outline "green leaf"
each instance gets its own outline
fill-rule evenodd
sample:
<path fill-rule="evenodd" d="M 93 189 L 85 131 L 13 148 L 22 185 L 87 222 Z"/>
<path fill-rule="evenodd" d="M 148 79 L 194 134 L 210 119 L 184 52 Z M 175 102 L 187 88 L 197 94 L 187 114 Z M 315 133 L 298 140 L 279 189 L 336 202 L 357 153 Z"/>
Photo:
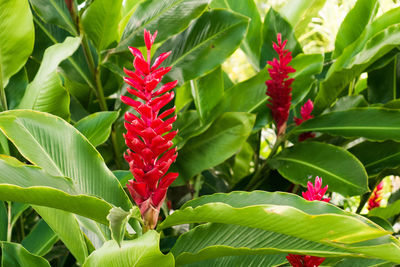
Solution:
<path fill-rule="evenodd" d="M 43 258 L 30 253 L 24 248 L 20 244 L 7 242 L 0 242 L 2 254 L 1 262 L 2 266 L 25 267 L 33 267 L 31 266 L 40 267 L 50 267 L 50 263 Z"/>
<path fill-rule="evenodd" d="M 109 226 L 113 240 L 115 240 L 120 247 L 121 247 L 121 243 L 124 237 L 126 228 L 126 225 L 130 218 L 133 217 L 136 219 L 141 220 L 141 216 L 139 208 L 137 207 L 132 208 L 128 213 L 120 208 L 117 208 L 113 207 L 110 211 L 107 217 L 107 219 L 109 222 Z"/>
<path fill-rule="evenodd" d="M 6 88 L 5 87 L 6 98 L 7 96 L 8 109 L 14 109 L 17 107 L 24 95 L 29 82 L 28 79 L 26 68 L 22 68 L 19 72 L 12 76 Z"/>
<path fill-rule="evenodd" d="M 234 164 L 232 168 L 232 173 L 233 171 L 232 179 L 229 181 L 232 183 L 236 183 L 246 176 L 250 174 L 251 172 L 251 163 L 253 160 L 254 152 L 252 146 L 247 142 L 245 142 L 238 153 L 235 158 Z"/>
<path fill-rule="evenodd" d="M 78 34 L 76 27 L 73 22 L 70 13 L 64 0 L 29 0 L 33 8 L 36 13 L 43 21 L 47 23 L 54 24 L 68 31 L 73 35 L 77 36 Z"/>
<path fill-rule="evenodd" d="M 204 170 L 217 165 L 223 162 L 237 152 L 250 134 L 254 123 L 255 117 L 254 115 L 246 113 L 233 113 L 225 113 L 214 121 L 210 128 L 202 134 L 191 139 L 187 142 L 183 149 L 179 150 L 179 156 L 175 164 L 179 171 L 180 176 L 185 180 L 189 179 Z"/>
<path fill-rule="evenodd" d="M 387 103 L 388 101 L 395 100 L 400 94 L 400 85 L 396 82 L 397 75 L 396 71 L 398 67 L 398 57 L 396 57 L 385 66 L 381 68 L 368 72 L 367 84 L 368 88 L 368 103 Z"/>
<path fill-rule="evenodd" d="M 58 236 L 72 254 L 81 265 L 84 262 L 88 255 L 88 251 L 84 236 L 79 224 L 74 214 L 64 211 L 41 206 L 33 206 L 33 207 L 43 219 Z M 89 209 L 94 207 L 87 206 L 83 203 L 79 203 L 82 205 L 82 208 L 86 207 Z M 63 201 L 65 200 L 60 200 L 54 199 L 54 201 Z"/>
<path fill-rule="evenodd" d="M 380 217 L 386 219 L 388 219 L 396 215 L 400 214 L 400 200 L 398 200 L 390 204 L 386 207 L 378 207 L 373 209 L 369 211 L 369 215 L 371 216 L 375 216 Z"/>
<path fill-rule="evenodd" d="M 118 117 L 119 113 L 118 111 L 111 111 L 109 112 L 101 112 L 93 113 L 77 122 L 75 126 L 89 141 L 93 146 L 98 146 L 104 143 L 108 138 L 111 132 L 111 128 L 113 123 L 115 122 Z"/>
<path fill-rule="evenodd" d="M 34 164 L 42 168 L 51 175 L 66 177 L 71 178 L 74 184 L 79 190 L 79 192 L 93 196 L 99 197 L 112 204 L 128 211 L 132 206 L 126 194 L 115 177 L 105 164 L 101 156 L 82 134 L 72 126 L 59 118 L 48 114 L 34 111 L 24 110 L 15 110 L 0 113 L 0 128 L 3 132 L 14 144 L 22 155 L 28 160 Z M 86 210 L 90 213 L 90 208 Z"/>
<path fill-rule="evenodd" d="M 332 112 L 316 117 L 301 124 L 293 130 L 294 133 L 311 132 L 309 131 L 327 133 L 333 135 L 338 135 L 346 137 L 363 137 L 370 140 L 380 141 L 391 140 L 400 141 L 400 110 L 394 110 L 370 107 L 368 108 L 356 108 L 344 111 Z"/>
<path fill-rule="evenodd" d="M 302 142 L 285 149 L 275 157 L 271 163 L 273 167 L 277 168 L 280 174 L 292 182 L 306 186 L 308 181 L 316 176 L 322 177 L 324 184 L 329 186 L 329 190 L 337 192 L 347 196 L 360 195 L 369 191 L 368 186 L 368 178 L 364 167 L 358 159 L 344 149 L 339 147 L 323 143 L 313 142 Z"/>
<path fill-rule="evenodd" d="M 10 77 L 19 71 L 23 67 L 33 50 L 34 42 L 34 29 L 31 12 L 29 7 L 29 3 L 25 0 L 17 0 L 13 1 L 5 0 L 0 0 L 0 26 L 1 30 L 0 37 L 0 85 L 3 89 L 8 83 Z"/>
<path fill-rule="evenodd" d="M 126 26 L 118 46 L 113 52 L 119 52 L 126 51 L 130 45 L 135 47 L 144 46 L 143 33 L 144 29 L 148 30 L 152 33 L 159 29 L 155 42 L 160 42 L 175 34 L 179 33 L 187 27 L 191 21 L 201 15 L 207 7 L 209 0 L 173 0 L 157 1 L 147 0 L 139 4 Z M 160 25 L 162 25 L 162 30 L 160 30 Z"/>
<path fill-rule="evenodd" d="M 247 28 L 249 21 L 246 17 L 224 10 L 213 10 L 205 13 L 196 20 L 183 32 L 171 38 L 162 44 L 160 48 L 156 51 L 156 56 L 168 51 L 172 51 L 172 53 L 163 63 L 164 66 L 172 66 L 172 69 L 166 76 L 173 80 L 178 80 L 180 84 L 200 76 L 210 71 L 219 65 L 237 49 L 242 40 Z"/>
<path fill-rule="evenodd" d="M 80 44 L 80 38 L 67 37 L 63 43 L 54 45 L 46 49 L 41 65 L 33 81 L 28 86 L 24 96 L 17 108 L 32 109 L 45 112 L 48 112 L 66 119 L 69 119 L 70 114 L 69 111 L 69 94 L 63 87 L 61 79 L 57 73 L 57 68 L 60 63 L 74 53 Z"/>
<path fill-rule="evenodd" d="M 122 0 L 116 0 L 112 1 L 106 0 L 96 0 L 90 4 L 83 14 L 81 19 L 83 31 L 85 32 L 88 37 L 93 43 L 97 50 L 100 51 L 108 47 L 112 42 L 117 41 L 118 37 L 118 25 L 120 18 L 121 14 Z"/>
<path fill-rule="evenodd" d="M 0 201 L 0 241 L 6 240 L 7 239 L 8 221 L 8 215 L 5 203 L 2 201 Z"/>
<path fill-rule="evenodd" d="M 263 31 L 263 42 L 261 52 L 260 65 L 260 69 L 264 68 L 268 62 L 278 55 L 273 48 L 273 42 L 277 42 L 277 34 L 280 33 L 282 34 L 282 40 L 288 40 L 285 48 L 292 52 L 293 57 L 302 52 L 302 49 L 295 36 L 294 30 L 288 22 L 277 12 L 271 7 L 264 20 Z"/>
<path fill-rule="evenodd" d="M 223 79 L 221 67 L 217 67 L 214 71 L 204 76 L 190 82 L 193 99 L 198 113 L 201 120 L 203 122 L 209 123 L 213 115 L 213 110 L 217 105 L 224 93 Z"/>
<path fill-rule="evenodd" d="M 387 261 L 375 259 L 361 258 L 345 258 L 337 264 L 333 265 L 336 267 L 350 267 L 348 266 L 357 267 L 368 267 L 372 266 L 377 267 L 375 266 L 380 266 L 384 263 L 387 263 Z"/>
<path fill-rule="evenodd" d="M 180 236 L 171 251 L 175 257 L 177 265 L 182 265 L 214 258 L 217 258 L 226 256 L 274 254 L 282 253 L 287 255 L 288 253 L 297 254 L 295 253 L 325 257 L 332 257 L 332 255 L 348 256 L 353 254 L 342 249 L 320 243 L 309 241 L 303 239 L 259 229 L 235 225 L 219 224 L 212 223 L 198 226 L 192 230 Z"/>
<path fill-rule="evenodd" d="M 234 256 L 229 256 L 197 262 L 190 264 L 185 264 L 184 267 L 201 267 L 205 266 L 210 267 L 224 267 L 239 266 L 264 267 L 268 267 L 279 266 L 282 264 L 287 262 L 286 258 L 287 254 L 281 254 L 277 255 L 256 255 Z"/>
<path fill-rule="evenodd" d="M 400 44 L 400 24 L 398 24 L 398 18 L 400 14 L 400 8 L 395 8 L 385 13 L 380 17 L 366 27 L 364 31 L 357 40 L 343 50 L 343 52 L 330 67 L 326 76 L 325 80 L 321 83 L 321 87 L 315 101 L 315 113 L 320 113 L 326 108 L 330 106 L 350 82 L 351 82 L 376 61 L 390 52 Z"/>
<path fill-rule="evenodd" d="M 26 165 L 11 157 L 0 155 L 0 164 L 2 171 L 0 174 L 0 189 L 1 193 L 0 198 L 4 200 L 22 202 L 43 206 L 51 207 L 79 214 L 98 221 L 107 224 L 106 217 L 112 206 L 108 203 L 101 199 L 90 195 L 83 195 L 80 188 L 68 178 L 55 176 L 49 174 L 39 167 Z"/>
<path fill-rule="evenodd" d="M 293 1 L 287 2 L 283 7 L 279 9 L 279 13 L 291 24 L 294 29 L 295 34 L 298 38 L 305 33 L 307 29 L 309 23 L 311 22 L 312 18 L 317 17 L 319 11 L 325 4 L 326 0 L 301 0 L 299 1 Z"/>
<path fill-rule="evenodd" d="M 353 8 L 348 13 L 340 26 L 339 30 L 337 33 L 335 41 L 335 49 L 332 56 L 333 59 L 341 55 L 344 49 L 348 46 L 352 44 L 356 39 L 360 37 L 366 26 L 371 23 L 374 19 L 379 7 L 379 2 L 376 0 L 361 0 L 356 2 Z"/>
<path fill-rule="evenodd" d="M 121 247 L 119 247 L 115 241 L 109 241 L 104 244 L 102 248 L 98 249 L 91 254 L 83 265 L 83 267 L 109 267 L 132 266 L 161 266 L 165 267 L 174 266 L 174 258 L 172 254 L 163 255 L 159 249 L 159 234 L 154 231 L 149 231 L 142 236 L 134 240 L 122 242 Z"/>
<path fill-rule="evenodd" d="M 370 176 L 376 175 L 385 169 L 392 168 L 396 168 L 400 166 L 400 144 L 396 142 L 391 141 L 379 142 L 373 142 L 365 141 L 350 148 L 349 151 L 359 159 L 363 164 L 367 172 Z"/>
<path fill-rule="evenodd" d="M 241 48 L 248 58 L 253 67 L 257 70 L 259 69 L 259 64 L 261 48 L 261 44 L 262 24 L 260 15 L 257 6 L 253 0 L 236 1 L 234 0 L 213 0 L 210 5 L 211 8 L 225 8 L 231 10 L 240 14 L 246 16 L 251 19 L 249 25 L 249 27 L 244 40 L 241 45 Z"/>
<path fill-rule="evenodd" d="M 21 243 L 24 247 L 26 249 L 30 252 L 39 256 L 43 256 L 49 252 L 53 246 L 58 240 L 58 236 L 48 225 L 42 218 L 31 230 L 31 232 L 23 239 Z"/>

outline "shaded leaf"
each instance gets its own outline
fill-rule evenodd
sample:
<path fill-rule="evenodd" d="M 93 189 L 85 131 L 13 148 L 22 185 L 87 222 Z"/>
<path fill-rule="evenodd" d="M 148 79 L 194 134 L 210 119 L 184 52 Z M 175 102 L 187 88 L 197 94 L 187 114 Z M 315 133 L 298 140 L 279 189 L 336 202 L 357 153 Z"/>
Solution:
<path fill-rule="evenodd" d="M 20 244 L 8 242 L 0 242 L 2 254 L 1 262 L 2 266 L 25 267 L 33 267 L 31 266 L 40 267 L 50 267 L 50 264 L 43 258 L 30 253 L 24 248 Z"/>
<path fill-rule="evenodd" d="M 53 246 L 58 240 L 58 236 L 48 225 L 42 218 L 32 229 L 28 235 L 22 240 L 21 244 L 30 252 L 39 256 L 43 256 L 49 252 Z"/>

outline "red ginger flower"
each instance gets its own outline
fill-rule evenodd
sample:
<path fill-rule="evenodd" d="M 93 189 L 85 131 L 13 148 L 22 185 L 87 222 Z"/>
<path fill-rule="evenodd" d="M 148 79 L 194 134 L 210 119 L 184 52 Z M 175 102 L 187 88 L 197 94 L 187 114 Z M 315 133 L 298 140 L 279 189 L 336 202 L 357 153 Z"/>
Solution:
<path fill-rule="evenodd" d="M 329 202 L 331 198 L 323 198 L 325 193 L 328 189 L 328 185 L 321 189 L 322 183 L 322 179 L 317 176 L 315 180 L 315 186 L 310 182 L 307 183 L 307 191 L 302 193 L 303 198 L 310 201 L 316 200 L 320 201 Z M 293 267 L 316 267 L 322 264 L 325 258 L 313 256 L 305 255 L 301 255 L 289 254 L 286 258 Z"/>
<path fill-rule="evenodd" d="M 314 105 L 313 107 L 313 102 L 309 99 L 301 108 L 300 112 L 301 118 L 294 117 L 294 120 L 297 126 L 298 125 L 302 124 L 305 121 L 310 119 L 313 118 L 313 115 L 311 115 Z M 299 135 L 299 141 L 301 142 L 306 140 L 310 138 L 314 138 L 315 137 L 315 133 L 310 132 L 306 132 Z"/>
<path fill-rule="evenodd" d="M 380 207 L 380 203 L 382 199 L 383 181 L 381 181 L 374 190 L 370 197 L 368 201 L 368 207 L 367 205 L 368 210 L 372 210 L 373 208 Z"/>
<path fill-rule="evenodd" d="M 177 177 L 179 173 L 170 173 L 166 174 L 170 166 L 175 160 L 177 156 L 176 148 L 171 148 L 173 139 L 178 131 L 171 131 L 172 123 L 176 120 L 176 116 L 165 118 L 174 113 L 175 107 L 166 110 L 160 114 L 160 110 L 174 98 L 174 93 L 169 91 L 177 85 L 177 81 L 167 83 L 156 89 L 163 76 L 170 71 L 171 67 L 159 67 L 162 62 L 169 56 L 170 52 L 162 53 L 151 66 L 150 51 L 156 37 L 157 31 L 152 35 L 145 29 L 144 36 L 147 53 L 147 62 L 138 48 L 128 47 L 135 58 L 133 62 L 136 71 L 124 70 L 129 77 L 124 77 L 124 81 L 134 88 L 127 88 L 128 92 L 142 100 L 142 103 L 126 96 L 121 96 L 121 101 L 132 107 L 141 117 L 128 112 L 125 115 L 125 127 L 128 131 L 124 136 L 128 149 L 124 156 L 130 167 L 135 180 L 129 180 L 127 187 L 133 199 L 140 209 L 145 225 L 145 230 L 152 229 L 156 226 L 160 208 L 166 196 L 167 189 Z"/>
<path fill-rule="evenodd" d="M 273 42 L 273 47 L 279 56 L 279 60 L 275 58 L 271 61 L 266 62 L 272 67 L 268 69 L 270 76 L 270 80 L 266 80 L 267 90 L 266 94 L 270 97 L 268 105 L 267 106 L 271 109 L 273 118 L 275 122 L 278 136 L 284 133 L 286 129 L 286 123 L 288 119 L 291 102 L 292 90 L 291 85 L 294 80 L 295 79 L 289 78 L 288 74 L 295 72 L 295 69 L 288 65 L 292 59 L 291 52 L 284 49 L 287 42 L 286 39 L 282 44 L 282 38 L 280 32 L 277 36 L 277 44 Z"/>

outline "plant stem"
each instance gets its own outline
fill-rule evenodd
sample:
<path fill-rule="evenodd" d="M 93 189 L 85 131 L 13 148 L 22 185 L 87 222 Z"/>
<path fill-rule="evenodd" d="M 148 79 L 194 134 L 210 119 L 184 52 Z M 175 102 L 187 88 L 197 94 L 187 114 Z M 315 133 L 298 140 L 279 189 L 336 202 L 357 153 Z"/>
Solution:
<path fill-rule="evenodd" d="M 12 235 L 12 231 L 11 218 L 12 217 L 11 210 L 11 202 L 9 201 L 7 201 L 8 207 L 8 219 L 7 236 L 7 242 L 11 242 Z"/>

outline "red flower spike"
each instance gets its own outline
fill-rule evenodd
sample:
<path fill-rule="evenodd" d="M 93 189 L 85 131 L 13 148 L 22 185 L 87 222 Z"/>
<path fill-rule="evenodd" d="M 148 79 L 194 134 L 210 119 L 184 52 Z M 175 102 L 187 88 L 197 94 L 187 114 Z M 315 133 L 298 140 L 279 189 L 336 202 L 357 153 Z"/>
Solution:
<path fill-rule="evenodd" d="M 371 210 L 377 207 L 380 207 L 380 203 L 382 199 L 383 183 L 383 181 L 381 181 L 374 190 L 370 197 L 368 201 L 368 207 L 367 205 L 368 210 Z"/>
<path fill-rule="evenodd" d="M 157 31 L 152 36 L 149 31 L 144 30 L 144 38 L 147 51 L 147 61 L 137 48 L 128 47 L 135 58 L 133 62 L 136 71 L 124 69 L 124 72 L 130 77 L 124 77 L 124 81 L 133 88 L 128 88 L 128 92 L 139 98 L 140 102 L 126 96 L 121 96 L 122 102 L 133 107 L 139 116 L 126 112 L 125 117 L 125 127 L 128 131 L 124 136 L 128 149 L 124 156 L 130 167 L 135 180 L 129 180 L 127 187 L 133 199 L 140 209 L 144 223 L 144 231 L 155 228 L 158 219 L 161 206 L 166 196 L 167 189 L 178 176 L 178 173 L 167 173 L 170 166 L 175 160 L 177 156 L 176 148 L 170 148 L 173 144 L 171 140 L 175 137 L 177 131 L 171 131 L 172 123 L 176 120 L 176 116 L 169 116 L 175 112 L 175 107 L 169 109 L 160 114 L 160 110 L 174 98 L 174 92 L 169 92 L 177 85 L 177 81 L 166 83 L 160 89 L 156 89 L 162 78 L 171 68 L 158 66 L 170 55 L 170 52 L 161 54 L 151 68 L 150 51 L 156 37 Z"/>
<path fill-rule="evenodd" d="M 277 129 L 277 135 L 280 136 L 285 132 L 291 104 L 292 90 L 291 85 L 294 79 L 289 78 L 288 74 L 295 72 L 295 69 L 288 65 L 292 59 L 291 53 L 289 50 L 285 50 L 286 40 L 282 43 L 282 38 L 280 32 L 277 36 L 277 43 L 273 43 L 273 47 L 279 56 L 279 60 L 275 58 L 271 61 L 266 62 L 272 67 L 268 69 L 270 76 L 270 80 L 266 80 L 267 90 L 266 94 L 270 97 L 267 106 L 271 109 L 273 118 Z"/>
<path fill-rule="evenodd" d="M 313 102 L 309 99 L 301 108 L 300 112 L 301 118 L 294 117 L 294 122 L 298 125 L 302 124 L 303 122 L 312 118 L 313 118 L 313 115 L 311 115 L 314 105 L 313 107 Z M 299 141 L 301 142 L 306 140 L 310 138 L 314 138 L 315 137 L 315 133 L 310 132 L 306 132 L 299 135 Z"/>
<path fill-rule="evenodd" d="M 329 202 L 331 198 L 323 198 L 325 193 L 328 188 L 328 184 L 322 189 L 322 179 L 317 176 L 315 180 L 315 184 L 314 185 L 310 182 L 307 183 L 307 191 L 302 193 L 303 198 L 310 201 L 316 200 L 320 201 Z M 294 267 L 317 267 L 322 264 L 325 258 L 313 256 L 305 255 L 301 255 L 289 254 L 286 257 L 290 264 Z M 303 119 L 304 117 L 302 113 Z"/>

